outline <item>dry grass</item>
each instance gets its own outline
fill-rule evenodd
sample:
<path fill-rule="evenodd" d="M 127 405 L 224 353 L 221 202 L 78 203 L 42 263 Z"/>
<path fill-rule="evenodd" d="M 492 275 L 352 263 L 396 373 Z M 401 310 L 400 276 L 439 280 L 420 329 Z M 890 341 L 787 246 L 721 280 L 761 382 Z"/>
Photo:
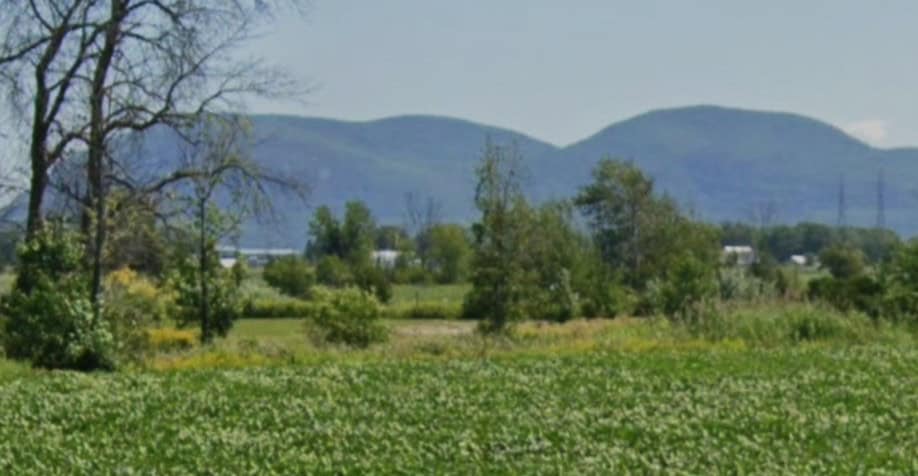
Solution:
<path fill-rule="evenodd" d="M 361 350 L 331 345 L 316 345 L 306 337 L 303 320 L 281 319 L 260 319 L 240 321 L 230 337 L 204 347 L 199 346 L 185 352 L 162 354 L 150 359 L 148 367 L 159 370 L 202 368 L 229 368 L 330 362 L 363 362 L 385 360 L 438 360 L 535 355 L 574 355 L 599 351 L 616 351 L 629 352 L 722 350 L 735 351 L 745 349 L 743 342 L 728 341 L 714 342 L 678 335 L 667 325 L 653 321 L 633 319 L 615 319 L 575 320 L 563 324 L 539 322 L 521 323 L 506 336 L 482 336 L 475 332 L 476 323 L 467 321 L 387 321 L 392 331 L 390 341 Z"/>

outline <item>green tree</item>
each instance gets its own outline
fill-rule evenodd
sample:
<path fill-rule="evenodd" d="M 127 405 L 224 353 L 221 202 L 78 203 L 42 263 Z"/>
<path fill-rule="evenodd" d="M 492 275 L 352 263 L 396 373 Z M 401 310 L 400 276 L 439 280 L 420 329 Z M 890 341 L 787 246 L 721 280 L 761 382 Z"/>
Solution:
<path fill-rule="evenodd" d="M 378 235 L 377 226 L 370 210 L 362 201 L 351 201 L 346 204 L 343 222 L 339 222 L 327 207 L 322 207 L 318 210 L 310 226 L 311 239 L 307 248 L 307 256 L 317 262 L 317 275 L 319 282 L 332 286 L 344 286 L 355 284 L 363 290 L 375 294 L 380 301 L 387 302 L 391 297 L 391 284 L 387 275 L 373 263 L 371 258 Z"/>
<path fill-rule="evenodd" d="M 243 305 L 233 272 L 221 267 L 214 240 L 206 243 L 207 251 L 202 253 L 196 248 L 194 254 L 180 253 L 174 258 L 166 281 L 168 286 L 174 293 L 177 312 L 174 316 L 179 326 L 199 325 L 202 333 L 201 342 L 209 342 L 217 335 L 224 337 L 229 333 L 235 321 L 242 317 Z M 206 260 L 201 262 L 201 255 Z"/>
<path fill-rule="evenodd" d="M 488 140 L 485 145 L 481 160 L 476 172 L 478 180 L 475 196 L 475 204 L 481 214 L 479 221 L 472 226 L 474 237 L 471 280 L 472 288 L 465 298 L 463 313 L 469 317 L 484 318 L 480 326 L 482 332 L 503 332 L 511 322 L 524 318 L 525 311 L 525 299 L 530 278 L 525 268 L 527 239 L 533 231 L 530 226 L 529 208 L 521 189 L 522 158 L 516 145 L 498 146 Z"/>
<path fill-rule="evenodd" d="M 701 261 L 708 264 L 716 262 L 719 256 L 718 228 L 697 223 L 681 212 L 675 202 L 667 196 L 658 197 L 653 194 L 653 182 L 632 164 L 603 158 L 593 172 L 594 182 L 581 190 L 574 203 L 588 219 L 596 245 L 604 262 L 613 275 L 620 273 L 625 283 L 638 290 L 642 290 L 650 279 L 664 277 L 668 270 L 688 252 Z"/>
<path fill-rule="evenodd" d="M 364 202 L 358 201 L 347 202 L 341 233 L 343 245 L 343 253 L 340 257 L 355 266 L 363 265 L 370 261 L 370 257 L 374 248 L 376 233 L 376 224 L 371 212 Z"/>
<path fill-rule="evenodd" d="M 307 248 L 307 256 L 315 261 L 327 256 L 334 256 L 349 263 L 353 266 L 362 265 L 369 261 L 377 236 L 376 224 L 371 212 L 363 202 L 357 201 L 347 202 L 343 222 L 339 221 L 326 205 L 318 208 L 310 224 L 310 238 Z"/>
<path fill-rule="evenodd" d="M 246 218 L 270 213 L 270 202 L 266 200 L 265 189 L 267 183 L 301 194 L 303 186 L 284 178 L 271 176 L 249 157 L 249 125 L 242 117 L 225 116 L 211 116 L 190 130 L 182 149 L 181 164 L 191 184 L 177 202 L 182 203 L 192 244 L 191 248 L 196 264 L 198 298 L 186 298 L 185 305 L 197 304 L 197 321 L 200 325 L 202 342 L 210 342 L 216 333 L 223 335 L 229 330 L 227 319 L 234 304 L 224 302 L 232 301 L 236 288 L 234 280 L 224 280 L 215 247 L 218 242 L 238 234 L 239 226 Z M 188 260 L 183 257 L 179 260 L 180 270 L 178 283 L 182 292 L 188 291 L 186 285 Z M 226 206 L 220 206 L 218 197 L 228 200 Z M 221 288 L 229 285 L 229 290 Z M 214 303 L 219 307 L 212 309 Z"/>
<path fill-rule="evenodd" d="M 640 287 L 643 262 L 648 253 L 646 246 L 647 225 L 657 208 L 653 194 L 653 181 L 647 177 L 633 164 L 605 158 L 601 160 L 593 172 L 593 183 L 583 187 L 575 199 L 574 203 L 588 219 L 598 247 L 606 263 L 614 268 L 623 268 L 627 270 L 626 279 L 633 285 Z"/>
<path fill-rule="evenodd" d="M 307 249 L 306 254 L 309 259 L 316 261 L 326 256 L 331 256 L 342 257 L 345 253 L 342 235 L 341 226 L 329 207 L 322 206 L 317 209 L 309 226 L 309 231 L 310 239 L 307 245 Z"/>
<path fill-rule="evenodd" d="M 550 202 L 533 211 L 531 215 L 533 233 L 528 238 L 526 253 L 527 261 L 526 267 L 534 273 L 535 284 L 530 291 L 527 301 L 529 309 L 527 313 L 531 318 L 563 321 L 576 317 L 580 312 L 579 300 L 583 290 L 589 287 L 589 265 L 591 246 L 588 238 L 577 232 L 574 225 L 574 209 L 568 202 Z"/>
<path fill-rule="evenodd" d="M 453 224 L 434 225 L 428 232 L 429 236 L 428 264 L 433 273 L 437 282 L 443 284 L 456 283 L 466 278 L 472 250 L 466 230 L 461 226 Z"/>

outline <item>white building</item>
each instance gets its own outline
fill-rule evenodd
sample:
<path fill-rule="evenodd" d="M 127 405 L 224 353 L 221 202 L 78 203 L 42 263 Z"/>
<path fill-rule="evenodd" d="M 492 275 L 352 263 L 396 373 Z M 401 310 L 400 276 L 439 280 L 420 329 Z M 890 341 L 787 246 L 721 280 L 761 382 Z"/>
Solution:
<path fill-rule="evenodd" d="M 806 266 L 808 263 L 807 257 L 805 255 L 801 255 L 797 254 L 799 255 L 794 255 L 790 256 L 789 261 L 792 264 L 799 266 Z"/>
<path fill-rule="evenodd" d="M 734 264 L 740 266 L 748 266 L 754 264 L 757 258 L 754 250 L 751 246 L 745 245 L 729 245 L 723 247 L 722 258 L 725 262 Z"/>
<path fill-rule="evenodd" d="M 226 267 L 231 267 L 235 262 L 237 256 L 242 256 L 250 266 L 258 267 L 263 266 L 273 259 L 285 256 L 296 256 L 301 254 L 301 251 L 288 248 L 240 248 L 228 246 L 218 246 L 217 250 L 221 258 L 221 264 Z"/>
<path fill-rule="evenodd" d="M 236 264 L 237 260 L 236 258 L 220 258 L 220 266 L 226 269 L 232 268 Z"/>
<path fill-rule="evenodd" d="M 376 266 L 383 268 L 390 269 L 394 268 L 401 253 L 399 251 L 388 249 L 384 249 L 382 250 L 377 250 L 372 253 L 372 259 Z"/>

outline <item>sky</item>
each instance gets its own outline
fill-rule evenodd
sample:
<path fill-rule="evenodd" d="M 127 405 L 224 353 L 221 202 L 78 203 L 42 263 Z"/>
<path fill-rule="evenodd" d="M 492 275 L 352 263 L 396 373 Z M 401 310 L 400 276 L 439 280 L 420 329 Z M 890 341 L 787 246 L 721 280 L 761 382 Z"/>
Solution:
<path fill-rule="evenodd" d="M 586 138 L 613 123 L 653 109 L 702 104 L 793 112 L 823 120 L 879 147 L 918 146 L 918 2 L 911 0 L 772 0 L 766 1 L 702 0 L 554 0 L 313 0 L 306 16 L 284 15 L 249 50 L 285 67 L 313 88 L 303 102 L 250 102 L 253 112 L 272 112 L 353 120 L 366 120 L 404 114 L 446 115 L 509 128 L 561 146 Z"/>

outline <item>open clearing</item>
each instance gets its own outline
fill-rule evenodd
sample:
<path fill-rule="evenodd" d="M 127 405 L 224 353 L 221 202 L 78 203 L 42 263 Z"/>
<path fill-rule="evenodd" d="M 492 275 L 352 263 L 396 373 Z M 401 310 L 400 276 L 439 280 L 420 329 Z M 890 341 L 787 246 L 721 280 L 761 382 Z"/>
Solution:
<path fill-rule="evenodd" d="M 264 368 L 85 375 L 70 373 L 34 373 L 0 385 L 0 473 L 57 474 L 351 474 L 640 473 L 700 474 L 775 473 L 779 474 L 856 473 L 882 469 L 893 475 L 918 473 L 918 351 L 911 347 L 868 346 L 847 348 L 803 346 L 791 350 L 595 352 L 563 357 L 549 355 L 427 361 L 386 361 L 358 364 L 341 363 Z"/>

